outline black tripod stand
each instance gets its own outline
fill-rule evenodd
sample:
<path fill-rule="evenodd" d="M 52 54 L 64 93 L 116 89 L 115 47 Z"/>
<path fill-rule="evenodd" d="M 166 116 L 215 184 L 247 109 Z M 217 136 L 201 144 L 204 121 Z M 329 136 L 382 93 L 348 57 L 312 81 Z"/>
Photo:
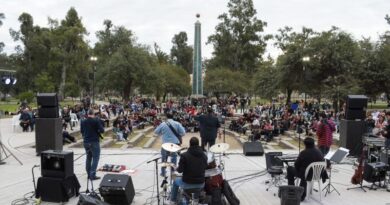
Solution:
<path fill-rule="evenodd" d="M 332 168 L 331 166 L 329 173 L 329 182 L 325 188 L 322 190 L 326 190 L 325 195 L 325 197 L 328 193 L 329 194 L 334 191 L 340 195 L 339 191 L 333 186 L 331 182 L 332 174 Z"/>
<path fill-rule="evenodd" d="M 0 140 L 0 165 L 5 164 L 4 160 L 10 157 L 11 156 L 18 161 L 20 165 L 23 165 L 23 163 L 2 143 L 1 138 Z M 3 154 L 4 152 L 5 157 L 3 158 L 2 152 Z"/>

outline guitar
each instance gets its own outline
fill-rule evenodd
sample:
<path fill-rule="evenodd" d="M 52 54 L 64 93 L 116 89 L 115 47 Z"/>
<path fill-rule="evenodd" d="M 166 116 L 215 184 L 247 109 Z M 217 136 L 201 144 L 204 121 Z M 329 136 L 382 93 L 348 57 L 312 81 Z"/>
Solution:
<path fill-rule="evenodd" d="M 356 169 L 354 174 L 351 179 L 351 183 L 356 185 L 361 183 L 363 179 L 363 170 L 364 166 L 363 165 L 363 161 L 365 158 L 365 152 L 367 151 L 367 147 L 365 146 L 364 145 L 362 152 L 361 156 L 360 156 L 358 168 Z"/>

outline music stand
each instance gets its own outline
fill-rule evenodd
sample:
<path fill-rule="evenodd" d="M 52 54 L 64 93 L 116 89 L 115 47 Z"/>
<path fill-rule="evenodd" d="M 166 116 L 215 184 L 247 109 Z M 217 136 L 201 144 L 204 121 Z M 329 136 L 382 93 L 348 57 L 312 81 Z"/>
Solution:
<path fill-rule="evenodd" d="M 345 148 L 341 147 L 334 152 L 332 151 L 328 152 L 328 153 L 324 158 L 328 160 L 332 163 L 337 164 L 341 163 L 342 160 L 349 154 L 349 150 Z M 338 193 L 339 196 L 340 194 L 340 193 L 331 183 L 332 167 L 330 167 L 329 177 L 329 181 L 328 185 L 322 190 L 326 190 L 325 195 L 329 194 L 334 191 Z"/>

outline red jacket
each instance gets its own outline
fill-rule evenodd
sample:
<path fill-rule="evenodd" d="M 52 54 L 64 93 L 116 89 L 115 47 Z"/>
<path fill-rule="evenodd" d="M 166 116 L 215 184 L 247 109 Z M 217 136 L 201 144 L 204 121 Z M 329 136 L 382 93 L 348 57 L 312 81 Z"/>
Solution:
<path fill-rule="evenodd" d="M 325 123 L 321 121 L 318 126 L 316 133 L 316 134 L 318 138 L 318 146 L 323 146 L 330 147 L 332 143 L 333 138 L 333 134 L 332 134 L 335 130 L 335 123 L 331 120 L 327 120 L 327 123 Z"/>

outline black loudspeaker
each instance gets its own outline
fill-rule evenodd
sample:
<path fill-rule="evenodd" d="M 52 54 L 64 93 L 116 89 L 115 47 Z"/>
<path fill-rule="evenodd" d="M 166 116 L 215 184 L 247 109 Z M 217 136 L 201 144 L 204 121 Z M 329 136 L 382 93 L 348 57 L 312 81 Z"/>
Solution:
<path fill-rule="evenodd" d="M 387 166 L 386 164 L 381 162 L 376 162 L 378 163 L 366 163 L 364 167 L 363 178 L 365 181 L 370 182 L 377 182 L 385 180 L 386 176 L 386 172 L 388 168 L 388 164 Z"/>
<path fill-rule="evenodd" d="M 360 109 L 347 109 L 345 115 L 346 115 L 346 119 L 349 120 L 354 120 L 356 119 L 365 120 L 366 116 L 366 110 Z"/>
<path fill-rule="evenodd" d="M 58 118 L 37 118 L 36 120 L 35 131 L 36 149 L 36 153 L 39 155 L 42 151 L 51 150 L 62 150 L 63 146 L 62 131 L 62 119 Z"/>
<path fill-rule="evenodd" d="M 340 135 L 339 142 L 340 147 L 344 147 L 350 150 L 349 154 L 352 156 L 360 156 L 362 149 L 362 137 L 365 132 L 366 132 L 365 121 L 359 120 L 341 120 L 340 127 Z"/>
<path fill-rule="evenodd" d="M 347 96 L 346 105 L 346 109 L 363 109 L 367 108 L 368 98 L 366 96 L 362 95 L 349 95 Z"/>
<path fill-rule="evenodd" d="M 100 184 L 99 191 L 105 202 L 106 202 L 113 205 L 128 205 L 132 203 L 135 193 L 134 187 L 133 184 L 131 177 L 127 175 L 115 174 L 106 174 L 103 178 Z"/>
<path fill-rule="evenodd" d="M 47 177 L 66 178 L 71 176 L 74 174 L 73 159 L 73 152 L 69 151 L 60 151 L 48 150 L 41 153 L 41 172 L 43 177 Z"/>
<path fill-rule="evenodd" d="M 38 114 L 39 118 L 59 118 L 59 108 L 58 106 L 56 107 L 39 107 L 38 110 Z"/>
<path fill-rule="evenodd" d="M 70 200 L 68 199 L 79 194 L 80 185 L 75 175 L 72 176 L 65 179 L 49 177 L 42 177 L 38 178 L 37 185 L 37 189 L 35 195 L 36 198 L 41 198 L 42 201 L 51 202 L 66 202 Z"/>
<path fill-rule="evenodd" d="M 262 156 L 264 154 L 264 150 L 262 145 L 261 142 L 245 142 L 243 146 L 243 152 L 245 156 Z"/>
<path fill-rule="evenodd" d="M 366 111 L 368 100 L 368 99 L 366 96 L 362 95 L 348 95 L 346 101 L 346 108 L 345 113 L 347 121 L 348 120 L 352 120 L 359 119 L 364 120 L 366 117 Z"/>
<path fill-rule="evenodd" d="M 37 96 L 37 103 L 39 107 L 58 107 L 58 98 L 57 93 L 38 93 Z"/>

